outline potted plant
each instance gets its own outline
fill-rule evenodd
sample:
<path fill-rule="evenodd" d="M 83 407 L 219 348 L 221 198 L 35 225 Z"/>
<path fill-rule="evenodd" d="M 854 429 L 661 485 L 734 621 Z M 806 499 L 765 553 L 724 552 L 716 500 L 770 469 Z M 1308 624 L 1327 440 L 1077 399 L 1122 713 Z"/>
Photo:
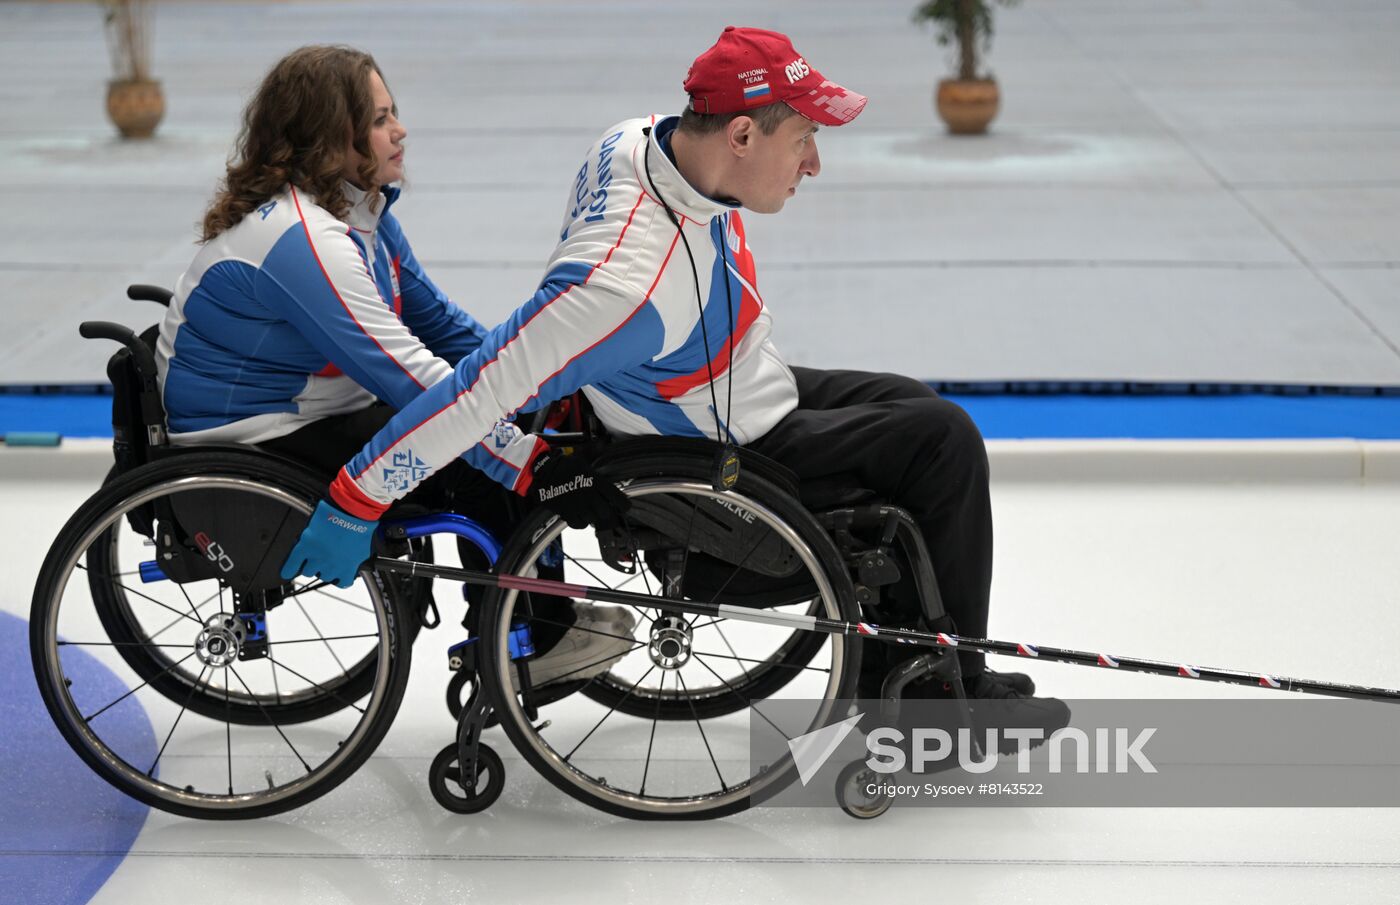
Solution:
<path fill-rule="evenodd" d="M 114 78 L 109 82 L 106 102 L 109 117 L 125 139 L 150 138 L 164 113 L 164 101 L 159 82 L 150 78 L 150 61 L 151 8 L 148 0 L 104 0 L 106 33 L 114 69 Z"/>
<path fill-rule="evenodd" d="M 992 3 L 1012 6 L 1019 0 L 925 0 L 914 11 L 915 22 L 934 24 L 938 29 L 937 42 L 944 47 L 955 43 L 957 51 L 957 76 L 939 81 L 936 97 L 937 110 L 952 134 L 983 134 L 999 110 L 999 88 L 990 74 L 982 75 L 979 56 L 989 49 L 993 31 Z"/>

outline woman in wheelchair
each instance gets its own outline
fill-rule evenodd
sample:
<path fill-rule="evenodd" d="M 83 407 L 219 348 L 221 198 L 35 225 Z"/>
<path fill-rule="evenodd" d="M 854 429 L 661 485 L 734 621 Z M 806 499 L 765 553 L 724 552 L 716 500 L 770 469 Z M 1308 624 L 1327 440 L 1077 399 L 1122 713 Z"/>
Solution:
<path fill-rule="evenodd" d="M 486 330 L 427 277 L 391 208 L 400 196 L 407 130 L 373 57 L 347 47 L 311 46 L 294 51 L 274 66 L 246 108 L 234 158 L 204 218 L 201 250 L 177 284 L 155 351 L 172 444 L 250 443 L 308 466 L 327 479 L 403 406 L 451 373 L 451 367 L 481 346 Z M 482 442 L 418 487 L 406 503 L 429 509 L 468 511 L 498 537 L 506 537 L 520 516 L 509 489 L 519 481 L 521 457 Z M 556 617 L 578 629 L 543 633 L 538 648 L 543 656 L 563 657 L 562 672 L 620 642 L 587 630 L 603 628 L 615 634 L 628 617 L 615 608 L 560 604 Z M 502 420 L 494 429 L 494 438 L 519 436 L 512 422 Z"/>

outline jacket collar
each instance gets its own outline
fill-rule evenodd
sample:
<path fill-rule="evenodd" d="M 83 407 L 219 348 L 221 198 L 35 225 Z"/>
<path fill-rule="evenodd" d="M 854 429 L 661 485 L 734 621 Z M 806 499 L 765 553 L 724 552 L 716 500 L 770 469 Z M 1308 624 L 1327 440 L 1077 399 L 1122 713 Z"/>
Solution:
<path fill-rule="evenodd" d="M 374 196 L 348 182 L 343 182 L 342 191 L 351 206 L 345 217 L 345 222 L 357 231 L 372 232 L 376 229 L 383 215 L 399 196 L 401 189 L 391 186 L 382 187 L 380 196 Z M 378 204 L 371 204 L 377 200 Z"/>
<path fill-rule="evenodd" d="M 675 212 L 696 223 L 706 223 L 717 216 L 738 209 L 738 205 L 730 205 L 704 195 L 686 181 L 659 143 L 658 134 L 669 132 L 680 119 L 676 115 L 659 121 L 649 130 L 636 162 L 639 179 L 647 193 L 655 197 L 658 193 L 662 196 L 656 200 L 663 201 Z"/>

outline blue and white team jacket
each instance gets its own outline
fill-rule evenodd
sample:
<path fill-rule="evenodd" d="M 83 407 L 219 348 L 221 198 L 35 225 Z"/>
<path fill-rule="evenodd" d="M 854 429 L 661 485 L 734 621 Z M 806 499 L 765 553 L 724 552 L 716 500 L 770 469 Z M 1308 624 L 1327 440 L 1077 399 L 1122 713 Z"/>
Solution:
<path fill-rule="evenodd" d="M 452 373 L 452 367 L 479 347 L 487 330 L 444 295 L 424 274 L 396 218 L 388 210 L 399 194 L 389 187 L 376 199 L 347 184 L 344 188 L 353 205 L 344 221 L 334 218 L 300 190 L 290 187 L 204 246 L 178 282 L 157 343 L 157 363 L 172 442 L 186 444 L 227 442 L 256 443 L 289 433 L 317 419 L 359 410 L 378 398 L 399 410 Z M 509 487 L 516 484 L 533 440 L 516 443 L 516 459 L 491 445 L 476 444 L 463 455 L 469 462 Z M 512 425 L 502 424 L 495 433 L 512 441 L 520 436 Z"/>
<path fill-rule="evenodd" d="M 582 386 L 601 420 L 612 432 L 628 435 L 657 434 L 716 438 L 716 416 L 711 403 L 711 372 L 721 421 L 739 444 L 759 438 L 797 405 L 796 381 L 770 341 L 771 321 L 757 288 L 754 262 L 738 210 L 701 194 L 685 181 L 658 142 L 674 130 L 678 117 L 627 120 L 606 131 L 591 147 L 569 191 L 559 242 L 535 296 L 486 336 L 480 348 L 456 364 L 451 378 L 435 385 L 406 407 L 345 467 L 330 488 L 333 501 L 351 514 L 372 519 L 432 472 L 487 435 L 502 416 L 568 395 Z M 494 435 L 484 441 L 515 460 L 532 438 Z M 657 194 L 676 212 L 679 230 L 667 215 Z M 695 258 L 693 272 L 681 232 Z M 726 410 L 732 380 L 733 411 Z"/>

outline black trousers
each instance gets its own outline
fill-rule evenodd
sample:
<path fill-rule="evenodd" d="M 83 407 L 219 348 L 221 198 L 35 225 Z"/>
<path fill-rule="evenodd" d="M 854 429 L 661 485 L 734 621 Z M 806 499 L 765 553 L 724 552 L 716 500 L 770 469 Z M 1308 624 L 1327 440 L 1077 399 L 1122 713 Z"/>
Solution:
<path fill-rule="evenodd" d="M 894 374 L 795 368 L 799 406 L 750 447 L 792 469 L 801 480 L 842 476 L 909 511 L 919 525 L 930 554 L 946 610 L 960 633 L 986 638 L 992 569 L 993 537 L 986 450 L 979 430 L 963 409 L 943 399 L 920 381 Z M 960 653 L 964 674 L 976 674 L 985 668 L 983 654 Z M 881 668 L 889 645 L 866 645 L 868 668 Z"/>

